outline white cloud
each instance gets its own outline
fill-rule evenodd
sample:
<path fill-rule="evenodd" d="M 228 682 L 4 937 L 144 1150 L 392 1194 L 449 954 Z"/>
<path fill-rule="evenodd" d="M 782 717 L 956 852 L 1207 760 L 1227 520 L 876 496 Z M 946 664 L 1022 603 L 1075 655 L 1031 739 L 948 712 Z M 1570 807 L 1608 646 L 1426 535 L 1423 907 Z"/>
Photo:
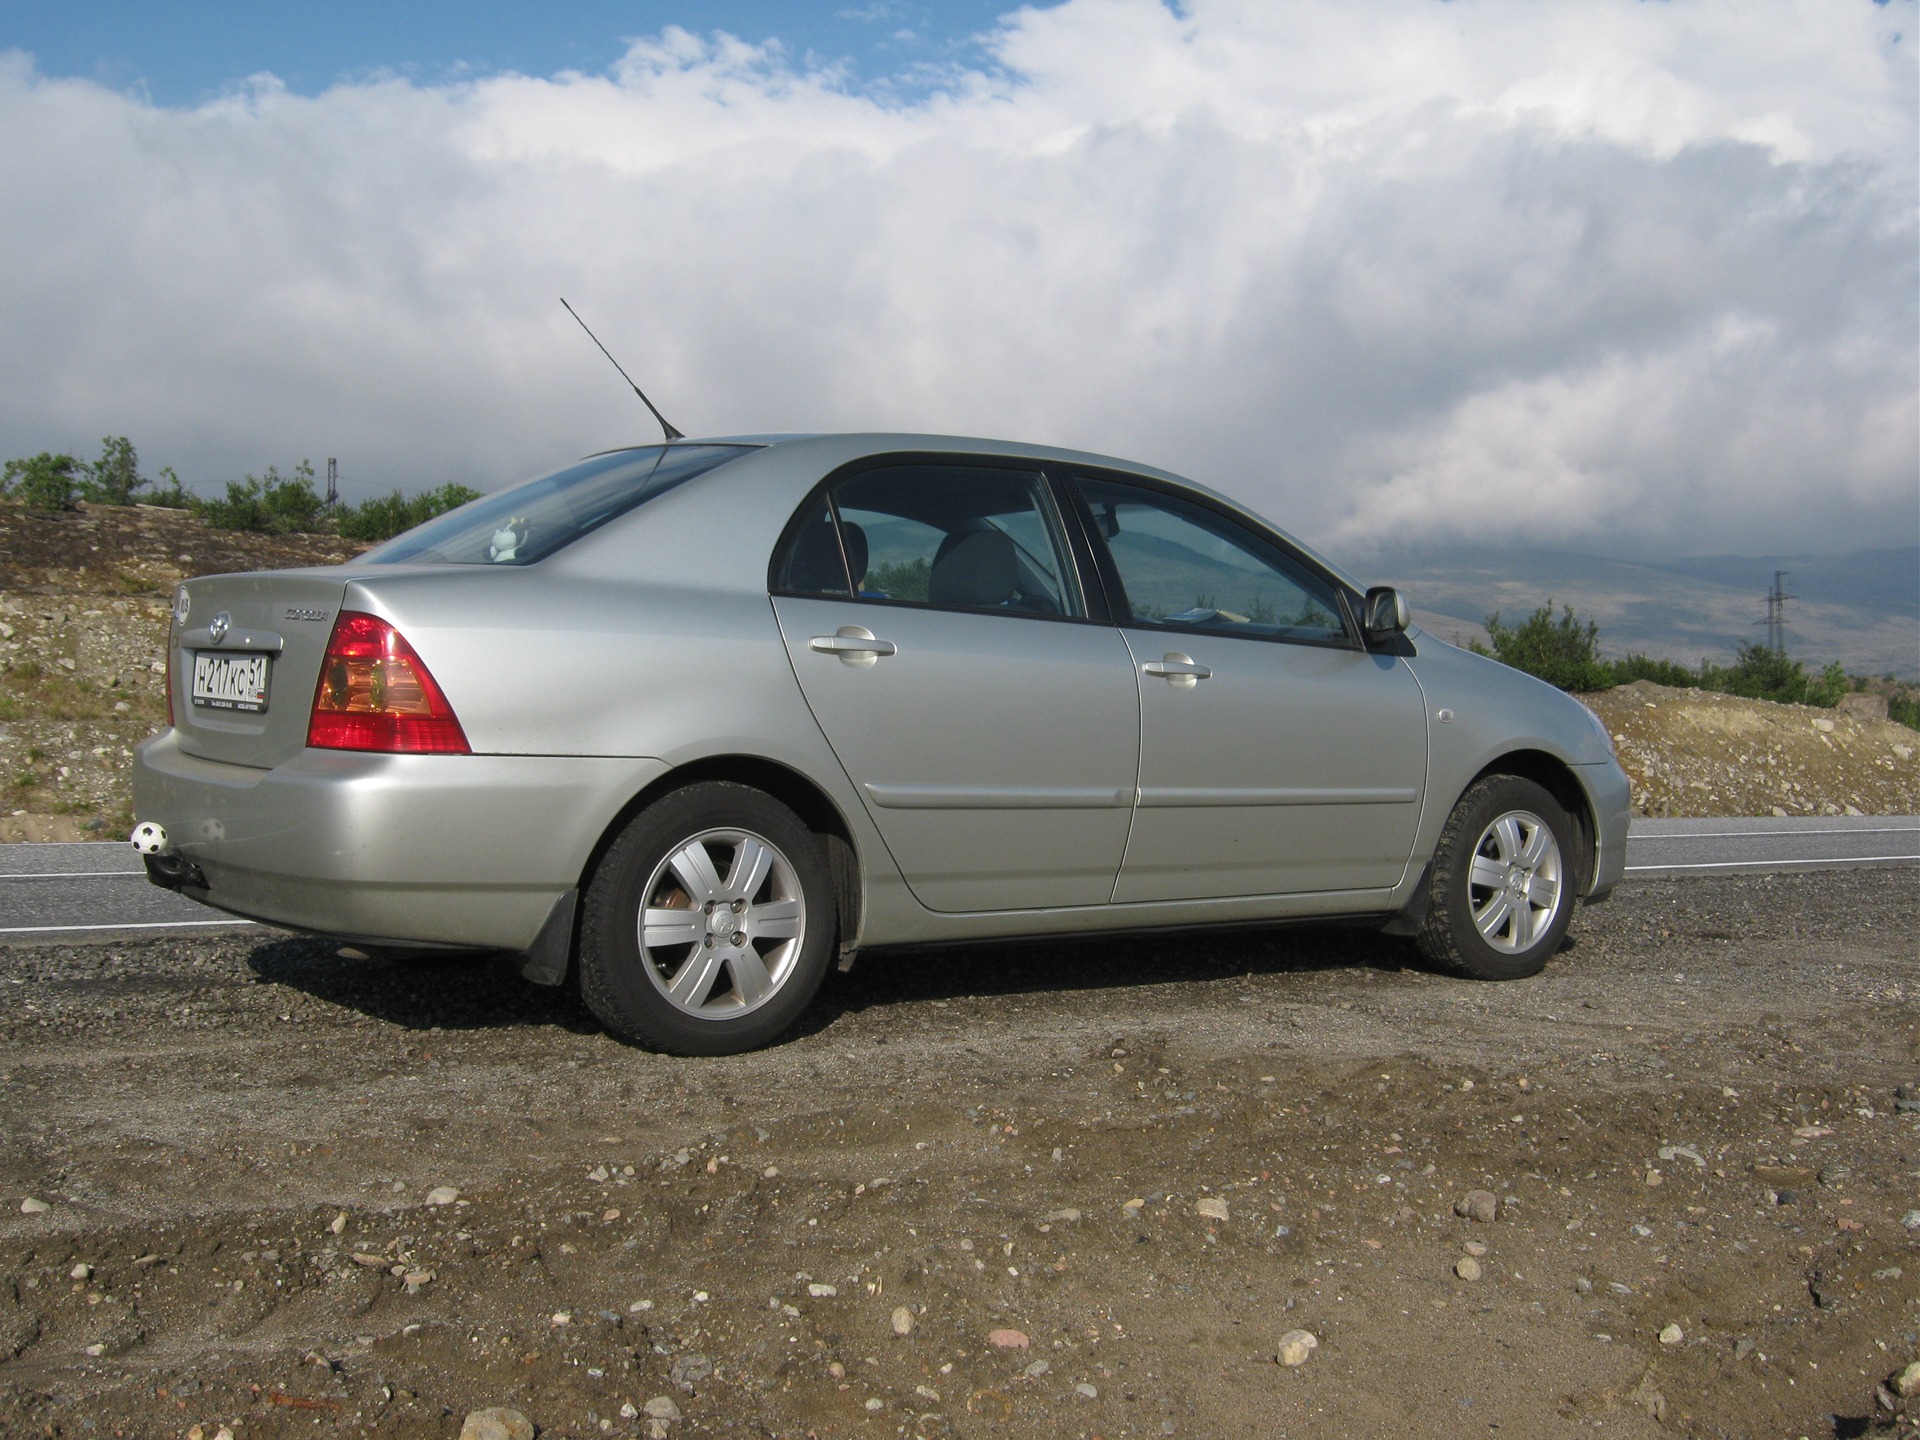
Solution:
<path fill-rule="evenodd" d="M 437 87 L 384 77 L 301 98 L 264 77 L 215 105 L 169 110 L 0 55 L 0 314 L 0 453 L 92 448 L 111 431 L 206 488 L 267 464 L 337 454 L 348 479 L 410 488 L 458 478 L 485 488 L 604 444 L 647 437 L 647 418 L 556 303 L 567 294 L 668 415 L 690 432 L 857 427 L 957 430 L 1087 446 L 1170 466 L 1242 496 L 1340 555 L 1423 535 L 1663 551 L 1833 547 L 1913 539 L 1920 503 L 1914 0 L 1683 0 L 1656 6 L 1624 0 L 1332 0 L 1276 6 L 1257 0 L 1076 0 L 1003 20 L 993 73 L 954 73 L 937 94 L 909 101 L 794 67 L 784 52 L 671 29 L 637 42 L 610 75 L 502 76 Z"/>

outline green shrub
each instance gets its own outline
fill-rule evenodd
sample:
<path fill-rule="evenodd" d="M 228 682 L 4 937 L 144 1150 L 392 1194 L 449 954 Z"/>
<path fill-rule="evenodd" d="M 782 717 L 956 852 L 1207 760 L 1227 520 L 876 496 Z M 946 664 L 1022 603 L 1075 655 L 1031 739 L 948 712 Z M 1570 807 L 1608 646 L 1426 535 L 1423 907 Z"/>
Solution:
<path fill-rule="evenodd" d="M 326 502 L 313 489 L 314 472 L 309 462 L 301 461 L 291 478 L 283 477 L 270 465 L 262 478 L 248 474 L 243 481 L 227 482 L 225 498 L 203 502 L 195 507 L 211 527 L 229 530 L 284 534 L 321 530 Z"/>
<path fill-rule="evenodd" d="M 149 483 L 139 475 L 136 451 L 129 439 L 121 437 L 103 437 L 103 449 L 101 459 L 88 468 L 80 483 L 80 497 L 94 504 L 129 505 L 136 502 L 137 493 Z"/>
<path fill-rule="evenodd" d="M 1761 642 L 1750 642 L 1741 646 L 1731 667 L 1703 666 L 1702 683 L 1707 688 L 1746 698 L 1829 707 L 1835 706 L 1849 685 L 1844 670 L 1837 662 L 1827 666 L 1818 676 L 1808 677 L 1802 662 L 1776 652 Z"/>
<path fill-rule="evenodd" d="M 188 510 L 195 509 L 201 503 L 197 497 L 183 487 L 176 472 L 170 466 L 162 466 L 159 474 L 167 482 L 164 487 L 156 486 L 140 497 L 140 503 L 167 508 Z"/>
<path fill-rule="evenodd" d="M 0 494 L 11 495 L 24 501 L 30 509 L 52 513 L 73 508 L 77 484 L 86 467 L 70 455 L 42 452 L 37 456 L 8 461 L 0 475 Z"/>
<path fill-rule="evenodd" d="M 1920 695 L 1911 689 L 1905 689 L 1888 695 L 1888 706 L 1889 718 L 1898 723 L 1916 730 L 1920 730 Z"/>
<path fill-rule="evenodd" d="M 1677 662 L 1637 654 L 1610 663 L 1614 684 L 1624 685 L 1638 680 L 1647 680 L 1660 685 L 1678 688 L 1697 688 L 1700 684 L 1700 677 L 1698 673 Z"/>
<path fill-rule="evenodd" d="M 365 542 L 376 542 L 388 539 L 479 497 L 480 493 L 458 483 L 449 483 L 436 489 L 423 492 L 409 499 L 396 489 L 389 496 L 373 498 L 356 507 L 341 507 L 338 513 L 339 533 L 345 538 Z"/>
<path fill-rule="evenodd" d="M 1598 657 L 1596 622 L 1578 620 L 1570 606 L 1563 606 L 1559 620 L 1554 620 L 1551 600 L 1518 625 L 1503 624 L 1498 611 L 1487 616 L 1485 622 L 1492 645 L 1491 650 L 1476 644 L 1472 647 L 1477 653 L 1488 654 L 1514 668 L 1533 675 L 1564 690 L 1583 691 L 1606 689 L 1615 683 L 1612 667 Z"/>

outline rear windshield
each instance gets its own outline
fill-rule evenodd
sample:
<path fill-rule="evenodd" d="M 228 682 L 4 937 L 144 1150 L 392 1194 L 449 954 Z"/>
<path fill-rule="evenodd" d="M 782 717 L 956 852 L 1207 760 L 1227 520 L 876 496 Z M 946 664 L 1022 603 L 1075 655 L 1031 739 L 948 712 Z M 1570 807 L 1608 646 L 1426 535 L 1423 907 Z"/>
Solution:
<path fill-rule="evenodd" d="M 360 556 L 361 562 L 526 565 L 544 559 L 591 530 L 682 483 L 756 448 L 738 445 L 678 444 L 643 447 L 590 457 L 571 466 L 481 498 L 404 533 Z"/>

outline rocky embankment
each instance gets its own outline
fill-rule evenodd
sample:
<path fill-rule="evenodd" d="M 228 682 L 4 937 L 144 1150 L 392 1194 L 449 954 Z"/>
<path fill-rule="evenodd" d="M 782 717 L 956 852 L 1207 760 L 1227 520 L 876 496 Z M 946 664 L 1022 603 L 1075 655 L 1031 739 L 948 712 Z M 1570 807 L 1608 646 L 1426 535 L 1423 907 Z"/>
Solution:
<path fill-rule="evenodd" d="M 1912 814 L 1920 811 L 1920 733 L 1845 701 L 1838 710 L 1749 700 L 1704 691 L 1663 687 L 1643 681 L 1581 697 L 1604 721 L 1632 780 L 1636 813 L 1675 817 Z"/>

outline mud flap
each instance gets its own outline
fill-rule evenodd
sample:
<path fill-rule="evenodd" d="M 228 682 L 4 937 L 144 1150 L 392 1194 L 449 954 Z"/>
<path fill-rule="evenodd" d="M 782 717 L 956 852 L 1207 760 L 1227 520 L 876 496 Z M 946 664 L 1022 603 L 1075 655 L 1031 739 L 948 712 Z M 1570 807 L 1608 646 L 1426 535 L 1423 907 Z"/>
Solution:
<path fill-rule="evenodd" d="M 574 923 L 579 893 L 577 889 L 570 889 L 557 899 L 533 944 L 517 957 L 517 967 L 522 977 L 532 983 L 550 987 L 562 984 L 568 975 L 573 947 Z"/>
<path fill-rule="evenodd" d="M 1406 906 L 1394 915 L 1381 927 L 1383 933 L 1401 936 L 1417 935 L 1424 924 L 1428 907 L 1433 865 L 1429 862 L 1423 869 Z"/>

